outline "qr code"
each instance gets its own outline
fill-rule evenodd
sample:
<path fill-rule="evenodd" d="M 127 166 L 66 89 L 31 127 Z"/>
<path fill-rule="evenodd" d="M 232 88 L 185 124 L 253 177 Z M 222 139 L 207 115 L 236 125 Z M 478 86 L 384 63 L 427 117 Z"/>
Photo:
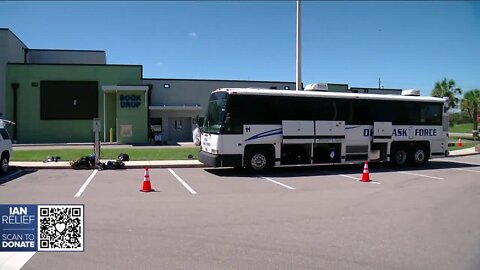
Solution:
<path fill-rule="evenodd" d="M 83 237 L 84 227 L 84 220 L 83 216 L 84 210 L 83 205 L 38 205 L 38 251 L 83 251 L 84 249 Z"/>

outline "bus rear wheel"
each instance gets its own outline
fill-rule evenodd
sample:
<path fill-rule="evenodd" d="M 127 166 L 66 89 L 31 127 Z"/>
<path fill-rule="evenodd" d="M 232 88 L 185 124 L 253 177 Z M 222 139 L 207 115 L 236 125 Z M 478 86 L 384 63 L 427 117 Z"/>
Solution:
<path fill-rule="evenodd" d="M 248 154 L 245 161 L 245 165 L 247 169 L 253 172 L 259 172 L 257 173 L 268 171 L 273 166 L 273 162 L 271 156 L 266 151 L 262 150 L 256 150 L 258 151 L 253 151 Z"/>
<path fill-rule="evenodd" d="M 428 156 L 425 148 L 424 147 L 420 147 L 412 151 L 411 156 L 412 154 L 411 160 L 412 160 L 414 165 L 419 166 L 426 164 L 428 161 Z"/>

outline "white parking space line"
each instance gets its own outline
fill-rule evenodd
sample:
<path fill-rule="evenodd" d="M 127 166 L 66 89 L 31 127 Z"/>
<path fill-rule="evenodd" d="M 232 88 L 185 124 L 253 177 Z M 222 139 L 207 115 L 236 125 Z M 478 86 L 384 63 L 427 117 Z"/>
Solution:
<path fill-rule="evenodd" d="M 87 180 L 85 182 L 74 196 L 75 197 L 80 197 L 88 185 L 92 180 L 96 174 L 97 174 L 98 170 L 94 170 Z"/>
<path fill-rule="evenodd" d="M 189 192 L 193 194 L 197 194 L 197 192 L 192 188 L 182 179 L 171 169 L 169 167 L 168 171 L 183 185 Z"/>
<path fill-rule="evenodd" d="M 465 156 L 465 158 L 469 158 L 480 159 L 480 155 L 477 155 L 473 156 Z"/>
<path fill-rule="evenodd" d="M 36 252 L 0 252 L 0 269 L 11 270 L 17 270 L 22 268 L 33 256 Z"/>
<path fill-rule="evenodd" d="M 480 163 L 476 163 L 465 161 L 460 161 L 449 159 L 442 159 L 440 160 L 439 158 L 439 161 L 444 161 L 463 164 L 473 165 L 480 166 Z"/>
<path fill-rule="evenodd" d="M 337 175 L 345 178 L 347 178 L 356 180 L 360 180 L 360 178 L 350 176 L 348 175 L 341 174 Z"/>
<path fill-rule="evenodd" d="M 417 176 L 429 178 L 440 180 L 444 180 L 444 178 L 437 177 L 431 176 L 420 174 L 413 173 L 409 172 L 401 171 L 397 171 L 397 173 L 407 174 Z"/>
<path fill-rule="evenodd" d="M 264 179 L 271 182 L 279 185 L 292 190 L 294 190 L 296 189 L 292 187 L 287 185 L 274 180 L 267 177 L 260 176 L 260 178 Z"/>
<path fill-rule="evenodd" d="M 480 171 L 474 170 L 465 169 L 457 168 L 452 168 L 450 169 L 456 170 L 469 172 L 473 172 L 480 173 Z"/>

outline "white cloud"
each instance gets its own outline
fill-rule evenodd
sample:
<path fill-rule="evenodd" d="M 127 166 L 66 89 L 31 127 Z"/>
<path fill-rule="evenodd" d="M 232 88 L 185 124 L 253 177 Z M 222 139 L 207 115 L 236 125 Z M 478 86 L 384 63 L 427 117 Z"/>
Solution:
<path fill-rule="evenodd" d="M 198 38 L 198 34 L 195 32 L 191 32 L 187 34 L 189 35 L 189 36 L 193 38 Z"/>

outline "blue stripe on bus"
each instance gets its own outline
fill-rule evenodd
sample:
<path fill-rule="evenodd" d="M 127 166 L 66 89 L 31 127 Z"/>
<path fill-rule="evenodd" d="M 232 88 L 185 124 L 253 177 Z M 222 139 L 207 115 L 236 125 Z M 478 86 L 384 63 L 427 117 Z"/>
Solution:
<path fill-rule="evenodd" d="M 276 135 L 282 134 L 282 128 L 278 128 L 280 129 L 276 129 L 260 133 L 249 138 L 244 141 L 247 141 L 253 140 L 257 139 L 271 136 Z"/>

